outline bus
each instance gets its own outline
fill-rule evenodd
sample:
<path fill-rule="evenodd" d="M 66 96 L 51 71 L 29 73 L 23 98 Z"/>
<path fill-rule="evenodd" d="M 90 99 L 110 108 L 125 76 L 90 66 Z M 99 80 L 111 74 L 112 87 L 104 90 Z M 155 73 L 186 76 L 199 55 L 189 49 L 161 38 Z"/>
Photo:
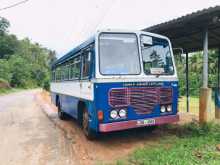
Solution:
<path fill-rule="evenodd" d="M 95 33 L 95 35 L 77 47 L 68 52 L 68 53 L 53 63 L 52 68 L 52 81 L 50 85 L 52 102 L 58 107 L 58 117 L 63 120 L 70 116 L 74 118 L 81 124 L 84 134 L 90 139 L 95 138 L 98 133 L 102 133 L 123 130 L 140 127 L 150 127 L 170 123 L 177 122 L 179 119 L 177 108 L 178 104 L 178 79 L 170 40 L 164 36 L 143 31 L 103 30 Z"/>

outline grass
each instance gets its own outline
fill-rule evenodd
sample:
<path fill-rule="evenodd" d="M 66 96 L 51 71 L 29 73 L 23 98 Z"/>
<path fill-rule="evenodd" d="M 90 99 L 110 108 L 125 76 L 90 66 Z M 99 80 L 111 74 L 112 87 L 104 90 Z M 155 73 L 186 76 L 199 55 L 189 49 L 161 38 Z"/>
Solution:
<path fill-rule="evenodd" d="M 0 88 L 0 95 L 9 94 L 10 93 L 17 92 L 22 90 L 24 89 L 18 88 Z"/>
<path fill-rule="evenodd" d="M 208 123 L 209 124 L 200 125 L 196 123 L 192 123 L 182 126 L 171 126 L 167 127 L 164 131 L 165 135 L 161 137 L 160 143 L 150 146 L 146 146 L 143 148 L 139 148 L 126 158 L 121 160 L 119 160 L 114 164 L 121 165 L 220 165 L 220 152 L 216 149 L 216 145 L 220 144 L 220 124 Z"/>
<path fill-rule="evenodd" d="M 190 97 L 189 102 L 189 112 L 193 114 L 198 115 L 199 113 L 199 98 L 197 97 Z M 186 97 L 182 97 L 180 98 L 179 99 L 179 104 L 178 108 L 179 112 L 185 112 L 187 111 L 186 104 Z M 210 112 L 213 113 L 215 112 L 215 104 L 213 98 L 211 104 L 210 108 Z"/>

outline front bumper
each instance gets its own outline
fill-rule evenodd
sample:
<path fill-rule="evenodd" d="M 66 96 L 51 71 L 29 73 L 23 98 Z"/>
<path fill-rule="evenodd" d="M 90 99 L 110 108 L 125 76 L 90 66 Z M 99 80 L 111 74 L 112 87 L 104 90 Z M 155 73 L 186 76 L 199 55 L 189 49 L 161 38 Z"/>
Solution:
<path fill-rule="evenodd" d="M 122 121 L 120 122 L 107 123 L 99 124 L 99 131 L 102 132 L 109 132 L 123 130 L 134 128 L 143 127 L 147 126 L 160 125 L 169 123 L 178 122 L 179 120 L 179 115 L 172 115 L 168 116 L 165 116 L 153 118 L 145 118 L 147 119 L 146 120 L 153 119 L 156 121 L 152 124 L 144 124 L 140 125 L 139 126 L 138 121 L 141 121 L 139 120 Z M 141 120 L 145 120 L 145 119 L 141 119 Z"/>

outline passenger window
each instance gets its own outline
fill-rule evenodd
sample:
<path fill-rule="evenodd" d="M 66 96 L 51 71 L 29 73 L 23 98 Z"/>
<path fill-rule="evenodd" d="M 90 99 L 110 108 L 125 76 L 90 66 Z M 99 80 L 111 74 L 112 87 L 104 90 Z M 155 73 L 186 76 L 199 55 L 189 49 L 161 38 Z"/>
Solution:
<path fill-rule="evenodd" d="M 62 65 L 61 68 L 61 80 L 63 81 L 65 77 L 65 66 Z"/>
<path fill-rule="evenodd" d="M 82 79 L 85 79 L 89 77 L 90 70 L 91 56 L 91 52 L 89 51 L 87 51 L 83 53 L 82 60 Z"/>
<path fill-rule="evenodd" d="M 71 62 L 70 67 L 70 79 L 79 79 L 80 73 L 80 65 L 81 67 L 80 62 L 80 56 L 75 57 Z"/>
<path fill-rule="evenodd" d="M 69 66 L 67 65 L 65 66 L 64 67 L 64 80 L 69 80 Z"/>
<path fill-rule="evenodd" d="M 56 70 L 56 81 L 60 81 L 61 79 L 61 71 L 60 67 L 57 67 Z"/>

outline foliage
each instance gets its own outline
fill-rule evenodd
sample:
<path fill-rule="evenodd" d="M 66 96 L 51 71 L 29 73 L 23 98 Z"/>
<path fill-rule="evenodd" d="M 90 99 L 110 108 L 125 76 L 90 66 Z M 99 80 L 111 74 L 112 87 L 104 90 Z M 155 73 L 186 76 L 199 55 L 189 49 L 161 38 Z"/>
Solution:
<path fill-rule="evenodd" d="M 127 160 L 120 160 L 117 164 L 121 164 L 152 165 L 166 165 L 164 164 L 171 165 L 189 165 L 187 164 L 198 165 L 202 164 L 211 165 L 216 165 L 220 164 L 220 153 L 215 146 L 219 144 L 220 132 L 220 125 L 218 124 L 211 123 L 200 125 L 197 123 L 190 123 L 183 126 L 175 126 L 169 127 L 164 130 L 165 134 L 167 133 L 161 140 L 159 144 L 152 145 L 137 149 L 134 153 L 131 154 Z"/>
<path fill-rule="evenodd" d="M 22 91 L 24 89 L 18 88 L 7 88 L 9 89 L 4 88 L 0 88 L 0 95 L 9 94 L 10 93 Z"/>
<path fill-rule="evenodd" d="M 0 34 L 1 34 L 5 33 L 10 25 L 9 21 L 6 19 L 2 17 L 0 17 Z"/>
<path fill-rule="evenodd" d="M 50 90 L 50 80 L 48 79 L 46 79 L 43 84 L 43 89 L 44 89 L 48 91 Z"/>
<path fill-rule="evenodd" d="M 8 60 L 4 59 L 0 59 L 0 78 L 6 80 L 4 81 L 8 81 L 8 83 L 11 79 L 11 74 Z"/>
<path fill-rule="evenodd" d="M 49 89 L 48 84 L 49 86 L 50 74 L 50 66 L 54 60 L 56 60 L 55 52 L 43 47 L 37 43 L 33 43 L 27 38 L 22 40 L 18 40 L 16 36 L 8 33 L 7 29 L 10 25 L 8 21 L 4 18 L 0 18 L 0 78 L 1 78 L 9 82 L 12 87 L 24 88 L 35 87 L 40 86 Z"/>
<path fill-rule="evenodd" d="M 0 78 L 0 88 L 9 89 L 10 89 L 10 86 L 8 81 Z"/>
<path fill-rule="evenodd" d="M 202 52 L 196 52 L 198 53 L 189 54 L 189 92 L 191 96 L 198 96 L 199 94 L 200 87 L 202 86 L 202 75 L 203 57 Z M 209 50 L 209 80 L 208 78 L 209 83 L 209 87 L 213 88 L 217 86 L 217 80 L 218 56 L 218 51 L 214 49 L 215 50 Z M 186 61 L 185 57 L 176 57 L 175 60 L 176 63 L 179 80 L 179 85 L 180 95 L 182 96 L 186 94 L 186 70 L 185 61 Z"/>

